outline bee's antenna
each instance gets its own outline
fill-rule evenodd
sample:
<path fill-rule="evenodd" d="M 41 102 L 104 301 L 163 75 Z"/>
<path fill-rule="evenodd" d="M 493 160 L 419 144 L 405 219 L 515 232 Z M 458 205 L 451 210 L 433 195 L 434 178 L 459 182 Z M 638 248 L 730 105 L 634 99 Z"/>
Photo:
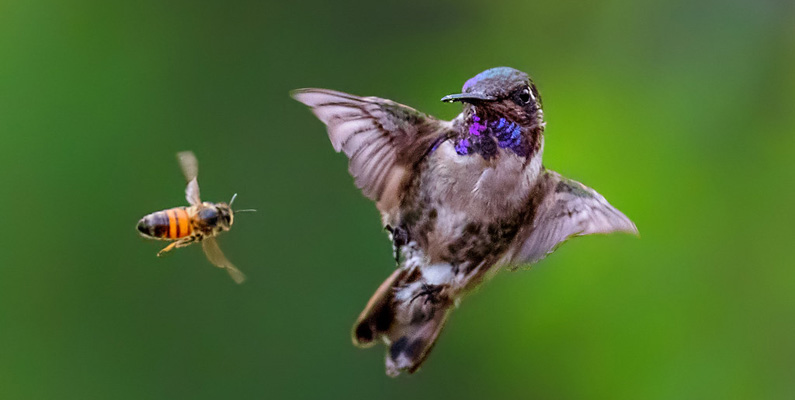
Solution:
<path fill-rule="evenodd" d="M 242 210 L 234 210 L 235 213 L 244 212 L 255 212 L 258 210 L 254 209 L 244 209 Z M 237 193 L 235 193 L 232 197 L 229 203 L 229 207 L 231 208 L 237 196 Z"/>

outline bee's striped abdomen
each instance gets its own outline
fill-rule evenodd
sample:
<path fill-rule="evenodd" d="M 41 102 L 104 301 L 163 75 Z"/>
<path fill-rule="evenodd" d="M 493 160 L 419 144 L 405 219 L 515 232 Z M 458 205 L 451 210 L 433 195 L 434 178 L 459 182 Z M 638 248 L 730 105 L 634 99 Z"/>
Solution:
<path fill-rule="evenodd" d="M 192 232 L 192 226 L 190 218 L 184 207 L 178 207 L 153 213 L 146 216 L 139 221 L 137 228 L 143 235 L 155 238 L 171 240 L 175 240 L 189 236 Z"/>

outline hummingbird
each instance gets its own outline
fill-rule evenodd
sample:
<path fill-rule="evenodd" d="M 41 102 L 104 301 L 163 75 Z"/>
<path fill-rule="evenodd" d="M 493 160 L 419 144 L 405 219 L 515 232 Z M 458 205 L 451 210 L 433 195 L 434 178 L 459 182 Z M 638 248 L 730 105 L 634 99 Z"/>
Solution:
<path fill-rule="evenodd" d="M 444 96 L 442 102 L 461 103 L 464 110 L 452 121 L 441 120 L 391 100 L 375 97 L 362 97 L 325 89 L 306 88 L 293 91 L 291 96 L 308 107 L 326 126 L 333 149 L 349 158 L 349 170 L 358 188 L 376 204 L 393 247 L 396 268 L 371 297 L 352 328 L 352 340 L 356 346 L 368 347 L 380 341 L 386 345 L 386 373 L 390 376 L 415 372 L 428 356 L 453 308 L 470 292 L 500 270 L 536 263 L 570 237 L 615 232 L 639 233 L 634 223 L 593 189 L 543 167 L 544 125 L 541 96 L 528 74 L 506 66 L 485 70 L 465 82 L 461 93 Z"/>

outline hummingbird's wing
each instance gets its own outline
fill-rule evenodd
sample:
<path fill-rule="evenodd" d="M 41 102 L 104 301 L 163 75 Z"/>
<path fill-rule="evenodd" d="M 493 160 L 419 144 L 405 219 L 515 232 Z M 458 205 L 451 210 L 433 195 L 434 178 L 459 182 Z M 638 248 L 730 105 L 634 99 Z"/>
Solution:
<path fill-rule="evenodd" d="M 541 199 L 535 208 L 532 218 L 520 231 L 518 235 L 520 246 L 511 263 L 517 265 L 535 262 L 543 258 L 570 237 L 601 233 L 625 232 L 637 235 L 638 231 L 634 223 L 618 210 L 612 206 L 596 191 L 576 181 L 565 178 L 553 171 L 546 170 L 540 179 L 539 188 L 541 192 L 537 198 Z"/>
<path fill-rule="evenodd" d="M 328 132 L 332 145 L 337 152 L 344 152 L 349 159 L 349 170 L 355 179 L 356 184 L 369 199 L 375 200 L 380 211 L 387 213 L 398 204 L 402 183 L 410 171 L 428 152 L 436 140 L 440 138 L 449 127 L 450 123 L 438 120 L 412 108 L 389 100 L 373 97 L 362 97 L 324 89 L 298 89 L 291 94 L 297 100 L 311 107 L 312 111 L 328 128 Z"/>
<path fill-rule="evenodd" d="M 177 157 L 184 175 L 188 183 L 186 187 L 186 199 L 190 205 L 201 204 L 199 187 L 197 182 L 198 168 L 198 162 L 194 153 L 190 151 L 185 151 L 177 153 Z"/>

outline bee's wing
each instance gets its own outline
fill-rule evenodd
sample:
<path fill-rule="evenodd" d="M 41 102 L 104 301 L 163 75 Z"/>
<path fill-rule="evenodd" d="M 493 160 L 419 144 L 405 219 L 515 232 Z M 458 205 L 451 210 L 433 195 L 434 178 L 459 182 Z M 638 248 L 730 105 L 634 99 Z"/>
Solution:
<path fill-rule="evenodd" d="M 186 199 L 190 205 L 196 205 L 201 203 L 199 187 L 197 180 L 198 170 L 198 162 L 194 153 L 190 151 L 184 151 L 177 154 L 178 159 L 185 178 L 188 183 L 186 187 Z"/>
<path fill-rule="evenodd" d="M 212 236 L 201 240 L 203 250 L 210 262 L 218 267 L 226 269 L 229 274 L 236 283 L 240 284 L 246 279 L 245 275 L 239 270 L 225 257 L 216 240 Z"/>
<path fill-rule="evenodd" d="M 576 181 L 565 178 L 553 171 L 546 171 L 541 186 L 545 192 L 532 217 L 532 221 L 528 221 L 518 234 L 522 244 L 518 251 L 512 258 L 512 263 L 516 265 L 536 262 L 555 250 L 557 246 L 571 237 L 594 234 L 604 234 L 614 232 L 625 232 L 637 235 L 638 231 L 634 223 L 618 210 L 607 202 L 605 198 L 594 190 Z"/>
<path fill-rule="evenodd" d="M 196 177 L 187 184 L 185 192 L 187 202 L 191 205 L 197 205 L 201 203 L 199 187 Z"/>

